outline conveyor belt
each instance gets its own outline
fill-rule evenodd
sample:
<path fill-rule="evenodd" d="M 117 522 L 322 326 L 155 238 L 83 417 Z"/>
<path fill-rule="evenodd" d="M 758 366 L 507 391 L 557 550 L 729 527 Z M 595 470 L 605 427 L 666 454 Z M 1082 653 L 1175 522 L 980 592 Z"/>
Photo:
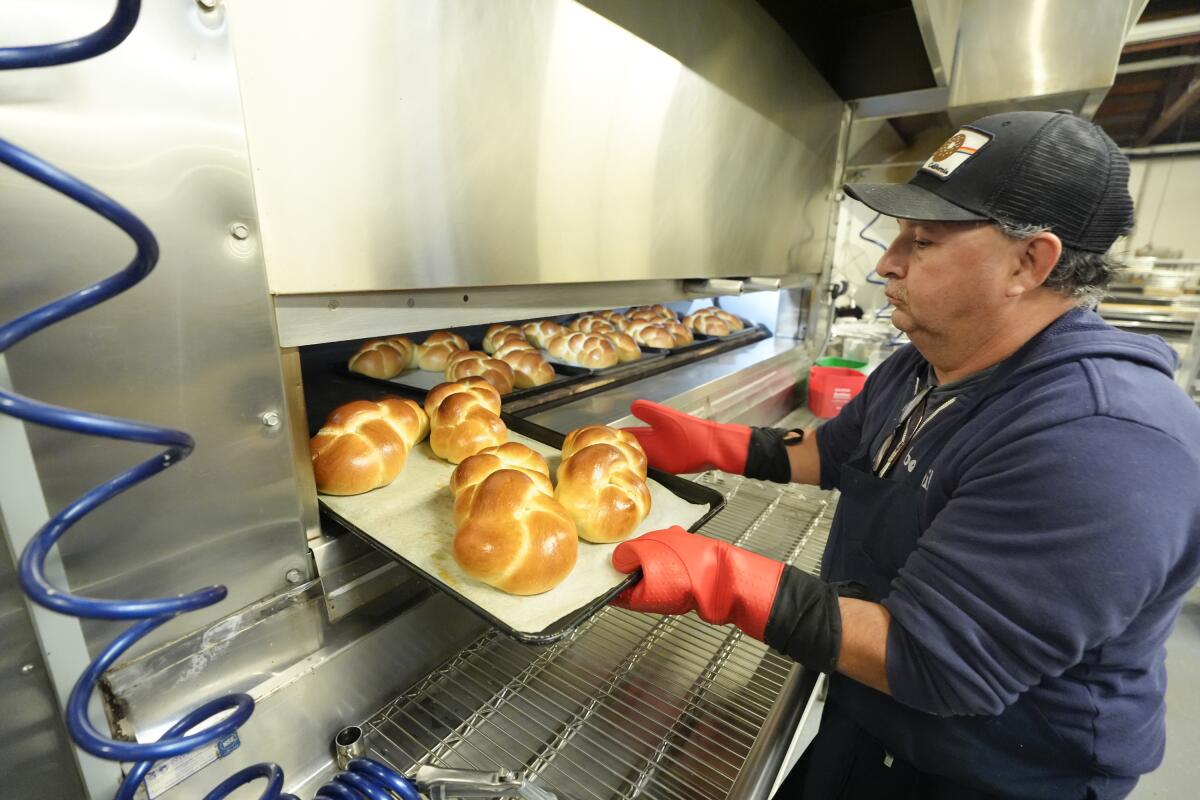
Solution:
<path fill-rule="evenodd" d="M 640 797 L 673 800 L 727 797 L 740 771 L 761 742 L 760 733 L 792 669 L 793 663 L 732 627 L 710 626 L 694 616 L 663 617 L 607 608 L 565 640 L 544 649 L 522 645 L 490 630 L 373 716 L 366 726 L 373 755 L 406 772 L 421 764 L 489 770 L 527 770 L 538 784 L 568 799 L 599 800 Z M 703 532 L 816 573 L 833 510 L 832 494 L 806 487 L 776 485 L 713 472 L 699 478 L 728 496 L 728 508 L 704 528 Z"/>

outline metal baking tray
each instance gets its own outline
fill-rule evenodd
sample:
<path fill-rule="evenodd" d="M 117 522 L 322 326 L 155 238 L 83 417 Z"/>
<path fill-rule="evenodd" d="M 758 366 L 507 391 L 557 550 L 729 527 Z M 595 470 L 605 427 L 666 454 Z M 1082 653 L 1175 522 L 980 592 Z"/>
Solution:
<path fill-rule="evenodd" d="M 606 606 L 610 600 L 641 577 L 639 572 L 624 576 L 611 567 L 609 559 L 616 544 L 598 545 L 581 541 L 579 561 L 564 583 L 544 594 L 523 597 L 507 594 L 464 575 L 449 552 L 454 530 L 448 482 L 454 466 L 435 458 L 426 441 L 414 448 L 403 473 L 392 485 L 351 497 L 319 496 L 324 513 L 381 551 L 404 564 L 484 618 L 508 636 L 530 644 L 548 644 L 559 640 Z M 724 496 L 714 489 L 653 469 L 649 470 L 653 509 L 636 534 L 676 524 L 687 525 L 693 532 L 710 520 L 725 504 Z M 547 455 L 553 474 L 564 435 L 514 416 L 502 413 L 512 441 L 524 441 Z"/>
<path fill-rule="evenodd" d="M 571 364 L 552 355 L 544 349 L 538 351 L 557 369 L 568 367 L 579 370 L 583 370 L 587 375 L 600 376 L 620 375 L 624 371 L 632 371 L 639 365 L 648 360 L 664 357 L 674 351 L 657 348 L 649 348 L 639 344 L 642 354 L 642 358 L 636 361 L 619 363 L 612 367 L 592 369 Z"/>
<path fill-rule="evenodd" d="M 351 371 L 345 364 L 338 366 L 340 373 L 391 391 L 403 391 L 423 395 L 435 386 L 447 381 L 442 371 L 433 371 L 410 369 L 390 379 L 379 379 Z M 594 371 L 556 361 L 550 361 L 557 375 L 554 380 L 539 386 L 523 388 L 515 388 L 509 393 L 501 396 L 502 403 L 532 396 L 578 382 L 590 376 Z"/>

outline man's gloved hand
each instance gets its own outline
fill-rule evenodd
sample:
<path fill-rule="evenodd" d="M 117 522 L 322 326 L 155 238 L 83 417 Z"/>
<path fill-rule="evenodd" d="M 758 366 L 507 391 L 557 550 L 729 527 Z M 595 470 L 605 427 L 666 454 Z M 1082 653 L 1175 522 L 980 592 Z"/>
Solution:
<path fill-rule="evenodd" d="M 702 620 L 720 625 L 731 622 L 754 638 L 762 641 L 784 564 L 709 537 L 690 533 L 676 526 L 647 534 L 619 545 L 612 555 L 614 568 L 627 573 L 642 567 L 643 578 L 616 598 L 612 604 L 633 610 L 669 614 L 683 614 L 696 609 Z"/>
<path fill-rule="evenodd" d="M 674 474 L 698 472 L 711 467 L 735 474 L 744 474 L 749 451 L 752 429 L 745 425 L 723 424 L 701 419 L 657 403 L 638 399 L 631 404 L 631 413 L 649 426 L 624 429 L 636 436 L 646 453 L 651 466 Z"/>
<path fill-rule="evenodd" d="M 636 611 L 665 614 L 684 614 L 695 609 L 702 620 L 719 625 L 732 623 L 747 634 L 788 655 L 805 666 L 826 672 L 835 670 L 841 641 L 841 620 L 837 589 L 821 580 L 782 563 L 723 542 L 673 526 L 621 543 L 612 554 L 613 567 L 628 574 L 641 567 L 643 578 L 613 599 L 612 605 Z"/>

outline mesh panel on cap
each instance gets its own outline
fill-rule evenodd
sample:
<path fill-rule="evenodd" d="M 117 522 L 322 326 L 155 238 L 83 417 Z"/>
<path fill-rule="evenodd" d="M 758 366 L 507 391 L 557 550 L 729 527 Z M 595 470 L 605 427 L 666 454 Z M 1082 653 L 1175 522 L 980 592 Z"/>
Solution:
<path fill-rule="evenodd" d="M 1103 136 L 1104 142 L 1110 153 L 1110 162 L 1109 181 L 1107 190 L 1091 221 L 1088 239 L 1096 246 L 1082 248 L 1106 252 L 1116 238 L 1129 232 L 1132 226 L 1134 209 L 1133 202 L 1128 190 L 1129 176 L 1129 162 L 1111 138 Z"/>
<path fill-rule="evenodd" d="M 1129 173 L 1127 161 L 1107 136 L 1092 123 L 1064 114 L 1052 119 L 1031 139 L 1015 162 L 1012 170 L 990 199 L 989 208 L 994 216 L 1007 222 L 1049 225 L 1066 245 L 1089 251 L 1106 252 L 1118 236 L 1128 229 L 1132 216 L 1132 202 L 1127 189 Z"/>

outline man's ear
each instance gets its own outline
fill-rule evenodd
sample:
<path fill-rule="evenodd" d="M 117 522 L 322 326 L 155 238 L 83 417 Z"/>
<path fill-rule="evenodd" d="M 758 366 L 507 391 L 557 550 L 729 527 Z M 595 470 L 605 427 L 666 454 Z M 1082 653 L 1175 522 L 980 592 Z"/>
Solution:
<path fill-rule="evenodd" d="M 1042 232 L 1016 243 L 1017 251 L 1017 262 L 1010 279 L 1008 295 L 1014 297 L 1033 290 L 1043 285 L 1045 281 L 1061 257 L 1063 246 L 1058 236 L 1050 232 Z"/>

